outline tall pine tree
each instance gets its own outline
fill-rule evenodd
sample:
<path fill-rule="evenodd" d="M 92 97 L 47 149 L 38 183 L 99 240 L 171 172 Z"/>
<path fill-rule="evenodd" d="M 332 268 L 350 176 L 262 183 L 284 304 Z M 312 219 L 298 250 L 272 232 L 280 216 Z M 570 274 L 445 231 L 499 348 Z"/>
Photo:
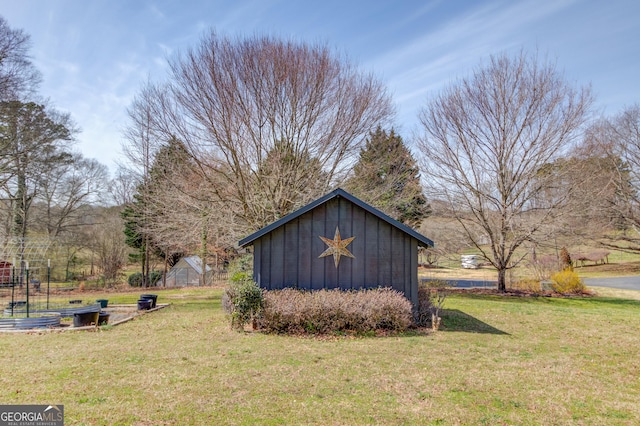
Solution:
<path fill-rule="evenodd" d="M 133 196 L 133 202 L 123 208 L 121 215 L 124 221 L 125 243 L 136 250 L 128 255 L 131 262 L 140 262 L 142 275 L 142 286 L 147 287 L 153 284 L 150 280 L 151 255 L 165 258 L 165 273 L 167 267 L 172 265 L 182 253 L 169 253 L 166 248 L 160 247 L 154 240 L 153 229 L 153 222 L 160 214 L 155 203 L 155 197 L 160 189 L 169 185 L 168 180 L 175 171 L 178 164 L 184 163 L 187 159 L 183 143 L 173 138 L 166 144 L 160 147 L 153 159 L 148 178 L 137 186 L 136 192 Z"/>
<path fill-rule="evenodd" d="M 357 197 L 381 210 L 395 219 L 409 226 L 414 227 L 418 226 L 424 218 L 430 214 L 430 209 L 421 187 L 419 172 L 416 162 L 408 148 L 404 144 L 401 137 L 392 130 L 388 132 L 378 127 L 375 132 L 371 132 L 364 148 L 361 149 L 358 161 L 354 167 L 353 174 L 345 184 L 346 189 Z"/>

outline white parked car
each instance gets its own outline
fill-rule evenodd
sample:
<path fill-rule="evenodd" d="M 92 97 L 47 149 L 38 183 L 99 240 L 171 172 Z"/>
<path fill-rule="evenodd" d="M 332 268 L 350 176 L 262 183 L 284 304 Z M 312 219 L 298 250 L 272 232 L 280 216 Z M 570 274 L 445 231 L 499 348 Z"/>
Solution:
<path fill-rule="evenodd" d="M 477 255 L 462 255 L 461 258 L 461 264 L 462 268 L 469 269 L 478 269 L 479 267 L 479 262 L 481 258 L 481 256 Z"/>

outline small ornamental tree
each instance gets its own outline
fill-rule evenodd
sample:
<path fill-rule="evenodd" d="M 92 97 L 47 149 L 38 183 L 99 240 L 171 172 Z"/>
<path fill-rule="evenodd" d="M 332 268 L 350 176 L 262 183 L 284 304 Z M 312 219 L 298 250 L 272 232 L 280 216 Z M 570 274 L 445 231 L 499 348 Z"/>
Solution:
<path fill-rule="evenodd" d="M 566 247 L 562 247 L 561 251 L 560 252 L 560 257 L 561 265 L 563 270 L 566 269 L 573 270 L 573 265 L 571 257 Z"/>

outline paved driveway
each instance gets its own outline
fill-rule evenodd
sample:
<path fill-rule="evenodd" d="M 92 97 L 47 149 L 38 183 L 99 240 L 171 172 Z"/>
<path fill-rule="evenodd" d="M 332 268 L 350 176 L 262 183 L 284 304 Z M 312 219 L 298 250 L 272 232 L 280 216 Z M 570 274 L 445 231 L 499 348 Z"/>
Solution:
<path fill-rule="evenodd" d="M 640 290 L 640 276 L 630 276 L 626 277 L 598 278 L 584 278 L 583 280 L 586 286 L 607 287 L 620 289 L 633 290 Z"/>
<path fill-rule="evenodd" d="M 627 277 L 595 278 L 584 278 L 583 280 L 586 286 L 615 288 L 629 290 L 640 290 L 640 276 L 629 276 Z M 471 288 L 475 287 L 496 288 L 497 286 L 497 281 L 487 280 L 475 280 L 457 279 L 445 279 L 458 288 Z"/>
<path fill-rule="evenodd" d="M 584 278 L 583 281 L 587 286 L 602 287 L 606 287 L 629 290 L 640 290 L 640 276 L 630 276 L 626 277 L 596 278 Z M 454 284 L 456 288 L 471 288 L 475 287 L 496 288 L 498 282 L 489 280 L 446 279 L 450 282 Z"/>

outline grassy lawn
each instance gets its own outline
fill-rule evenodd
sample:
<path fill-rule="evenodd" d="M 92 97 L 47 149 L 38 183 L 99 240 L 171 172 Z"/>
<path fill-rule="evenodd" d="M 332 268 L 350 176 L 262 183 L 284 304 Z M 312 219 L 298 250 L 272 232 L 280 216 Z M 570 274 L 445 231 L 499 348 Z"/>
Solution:
<path fill-rule="evenodd" d="M 122 325 L 92 332 L 0 334 L 0 403 L 64 404 L 66 424 L 106 425 L 217 424 L 625 424 L 640 424 L 640 338 L 640 300 L 634 292 L 618 293 L 612 289 L 592 299 L 516 298 L 458 294 L 448 298 L 440 333 L 413 333 L 395 337 L 318 339 L 230 332 L 221 309 L 220 289 L 195 289 L 184 291 L 159 291 L 159 302 L 172 302 L 172 306 Z M 110 302 L 134 302 L 137 294 L 110 294 Z"/>

